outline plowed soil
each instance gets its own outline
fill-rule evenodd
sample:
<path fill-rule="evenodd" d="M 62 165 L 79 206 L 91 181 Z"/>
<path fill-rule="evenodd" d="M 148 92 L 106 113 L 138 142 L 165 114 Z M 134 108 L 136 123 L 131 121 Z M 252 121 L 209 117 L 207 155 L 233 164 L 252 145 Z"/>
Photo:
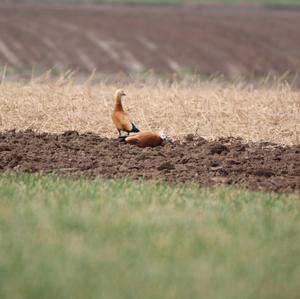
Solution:
<path fill-rule="evenodd" d="M 300 62 L 300 10 L 295 8 L 278 9 L 254 5 L 227 6 L 221 5 L 144 6 L 140 5 L 80 5 L 76 6 L 60 5 L 26 5 L 0 4 L 0 65 L 6 64 L 23 72 L 27 69 L 31 72 L 31 68 L 46 70 L 53 67 L 59 70 L 74 70 L 89 73 L 95 70 L 100 73 L 105 74 L 145 72 L 151 69 L 158 73 L 167 73 L 193 71 L 208 75 L 220 73 L 229 77 L 244 76 L 264 76 L 270 72 L 283 73 L 287 71 L 298 74 Z"/>
<path fill-rule="evenodd" d="M 9 131 L 0 134 L 0 173 L 18 172 L 47 174 L 51 173 L 71 177 L 94 177 L 106 179 L 117 179 L 122 178 L 160 180 L 173 183 L 182 182 L 193 182 L 201 186 L 226 185 L 242 186 L 254 190 L 285 192 L 300 192 L 300 146 L 282 146 L 265 142 L 245 144 L 241 139 L 226 138 L 210 141 L 190 135 L 183 141 L 166 141 L 161 147 L 141 149 L 135 146 L 121 143 L 117 140 L 104 138 L 92 133 L 80 134 L 72 130 L 60 135 L 43 133 L 39 134 L 29 131 L 18 132 Z"/>

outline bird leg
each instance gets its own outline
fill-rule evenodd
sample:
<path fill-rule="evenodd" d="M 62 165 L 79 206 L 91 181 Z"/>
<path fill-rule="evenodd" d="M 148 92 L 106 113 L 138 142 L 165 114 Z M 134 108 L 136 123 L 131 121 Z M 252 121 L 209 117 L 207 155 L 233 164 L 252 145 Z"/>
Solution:
<path fill-rule="evenodd" d="M 126 136 L 122 136 L 121 132 L 122 131 L 118 129 L 119 135 L 118 139 L 119 139 L 120 142 L 125 142 L 125 140 Z"/>

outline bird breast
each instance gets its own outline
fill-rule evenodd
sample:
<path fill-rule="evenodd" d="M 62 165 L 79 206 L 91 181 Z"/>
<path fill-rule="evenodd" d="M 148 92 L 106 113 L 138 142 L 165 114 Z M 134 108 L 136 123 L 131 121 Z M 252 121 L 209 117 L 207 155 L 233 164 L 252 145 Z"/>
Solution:
<path fill-rule="evenodd" d="M 129 118 L 127 113 L 122 111 L 114 111 L 112 115 L 112 119 L 114 123 L 117 128 L 117 129 L 127 131 L 131 131 L 132 127 L 132 125 Z"/>

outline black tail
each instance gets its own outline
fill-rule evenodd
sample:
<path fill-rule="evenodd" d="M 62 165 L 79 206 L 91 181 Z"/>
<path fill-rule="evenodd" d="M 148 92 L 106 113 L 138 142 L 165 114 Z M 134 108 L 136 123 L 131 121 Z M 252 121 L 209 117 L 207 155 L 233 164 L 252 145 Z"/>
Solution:
<path fill-rule="evenodd" d="M 136 133 L 141 131 L 136 127 L 134 123 L 130 123 L 132 124 L 132 128 L 131 132 Z"/>

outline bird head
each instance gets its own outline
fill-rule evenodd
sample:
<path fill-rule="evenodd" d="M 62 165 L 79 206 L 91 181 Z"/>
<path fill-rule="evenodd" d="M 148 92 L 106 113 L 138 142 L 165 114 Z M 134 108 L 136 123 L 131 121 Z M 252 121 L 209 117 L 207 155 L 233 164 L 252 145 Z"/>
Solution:
<path fill-rule="evenodd" d="M 117 91 L 116 89 L 115 96 L 117 98 L 121 98 L 122 96 L 126 96 L 126 95 L 123 89 L 118 89 Z"/>
<path fill-rule="evenodd" d="M 159 133 L 160 138 L 163 140 L 165 140 L 167 137 L 166 133 L 165 133 L 162 129 Z"/>

